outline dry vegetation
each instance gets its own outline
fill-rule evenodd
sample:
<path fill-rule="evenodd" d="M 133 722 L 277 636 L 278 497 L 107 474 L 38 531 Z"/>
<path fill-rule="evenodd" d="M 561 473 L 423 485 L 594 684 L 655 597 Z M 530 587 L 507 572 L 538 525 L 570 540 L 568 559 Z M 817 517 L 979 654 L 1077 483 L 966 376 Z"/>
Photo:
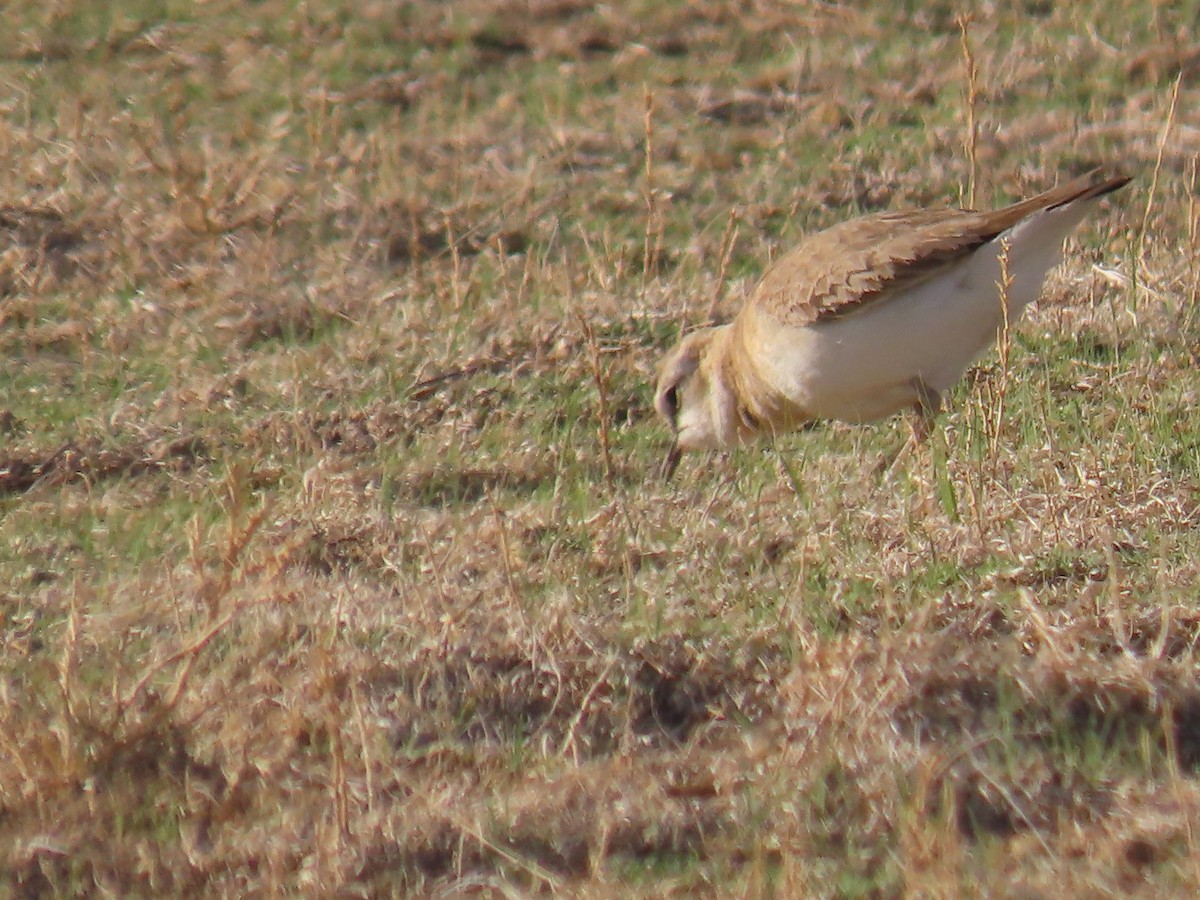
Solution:
<path fill-rule="evenodd" d="M 0 53 L 0 864 L 5 894 L 683 895 L 808 896 L 1193 896 L 1200 891 L 1200 603 L 1200 417 L 1196 368 L 1196 3 L 1017 1 L 979 5 L 967 34 L 978 77 L 971 89 L 953 3 L 884 4 L 667 2 L 245 3 L 66 2 L 9 8 Z M 726 456 L 687 460 L 674 485 L 648 480 L 666 443 L 648 402 L 654 362 L 682 328 L 731 311 L 770 257 L 804 232 L 870 209 L 957 201 L 972 189 L 980 206 L 1037 190 L 1100 161 L 1121 162 L 1138 176 L 1082 232 L 1004 357 L 987 357 L 956 394 L 933 445 L 874 473 L 905 433 L 902 423 L 827 428 Z"/>

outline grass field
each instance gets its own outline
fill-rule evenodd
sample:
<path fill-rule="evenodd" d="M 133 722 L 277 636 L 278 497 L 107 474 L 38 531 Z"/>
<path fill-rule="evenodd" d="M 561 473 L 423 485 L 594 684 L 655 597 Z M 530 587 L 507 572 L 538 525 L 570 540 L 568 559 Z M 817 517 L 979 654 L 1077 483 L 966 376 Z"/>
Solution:
<path fill-rule="evenodd" d="M 0 78 L 0 895 L 873 896 L 1196 896 L 1200 891 L 1200 408 L 1196 175 L 1200 4 L 1138 1 L 985 3 L 960 27 L 956 5 L 691 0 L 331 3 L 68 0 L 6 8 Z M 651 406 L 655 362 L 685 328 L 731 315 L 768 262 L 807 232 L 867 211 L 916 205 L 1000 203 L 1044 189 L 1097 163 L 1119 164 L 1136 178 L 1081 229 L 1002 359 L 986 356 L 955 393 L 934 437 L 881 477 L 875 470 L 907 435 L 904 421 L 829 427 L 725 455 L 688 457 L 670 485 L 652 477 L 669 439 Z"/>

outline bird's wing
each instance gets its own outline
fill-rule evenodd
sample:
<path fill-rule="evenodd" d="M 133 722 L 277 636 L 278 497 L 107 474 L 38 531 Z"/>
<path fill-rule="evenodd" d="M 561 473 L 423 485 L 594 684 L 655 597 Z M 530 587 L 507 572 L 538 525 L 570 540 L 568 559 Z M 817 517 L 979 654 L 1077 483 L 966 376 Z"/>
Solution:
<path fill-rule="evenodd" d="M 990 212 L 949 209 L 929 209 L 876 214 L 850 220 L 809 237 L 769 267 L 747 302 L 756 309 L 793 328 L 854 314 L 904 288 L 931 277 L 1034 214 L 1077 201 L 1093 199 L 1121 187 L 1131 179 L 1123 174 L 1096 169 L 1070 182 L 1013 205 Z"/>

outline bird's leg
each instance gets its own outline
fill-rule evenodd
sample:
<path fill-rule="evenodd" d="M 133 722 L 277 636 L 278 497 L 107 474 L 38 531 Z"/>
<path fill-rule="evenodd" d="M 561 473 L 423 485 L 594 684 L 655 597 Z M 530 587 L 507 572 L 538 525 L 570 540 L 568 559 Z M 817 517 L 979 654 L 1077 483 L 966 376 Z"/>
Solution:
<path fill-rule="evenodd" d="M 942 398 L 939 392 L 929 387 L 920 377 L 913 379 L 912 384 L 917 393 L 918 399 L 912 408 L 910 421 L 912 426 L 913 436 L 917 442 L 924 443 L 928 440 L 936 417 L 942 409 Z"/>
<path fill-rule="evenodd" d="M 918 401 L 911 409 L 910 420 L 912 427 L 912 434 L 909 443 L 919 445 L 922 456 L 927 456 L 932 489 L 935 494 L 939 493 L 937 486 L 939 482 L 939 449 L 931 439 L 937 415 L 942 410 L 942 398 L 939 392 L 930 388 L 921 378 L 915 378 L 912 383 L 917 393 Z M 923 495 L 918 502 L 918 509 L 927 513 L 934 505 L 934 496 L 921 491 Z M 952 518 L 956 517 L 955 504 L 951 494 L 949 501 L 943 498 L 943 506 Z M 945 466 L 944 449 L 943 445 L 941 466 Z"/>
<path fill-rule="evenodd" d="M 911 431 L 909 438 L 905 440 L 893 451 L 885 455 L 875 469 L 875 473 L 878 478 L 885 478 L 914 445 L 926 445 L 932 432 L 935 419 L 942 407 L 942 399 L 940 393 L 930 387 L 918 377 L 912 380 L 911 384 L 917 394 L 917 401 L 910 409 L 908 415 Z"/>

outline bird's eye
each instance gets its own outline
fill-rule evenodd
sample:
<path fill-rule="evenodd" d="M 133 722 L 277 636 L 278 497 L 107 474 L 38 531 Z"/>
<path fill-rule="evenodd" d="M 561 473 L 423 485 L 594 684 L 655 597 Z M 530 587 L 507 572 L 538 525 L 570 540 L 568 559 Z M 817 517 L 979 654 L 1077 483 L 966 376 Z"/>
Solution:
<path fill-rule="evenodd" d="M 678 413 L 678 408 L 677 385 L 674 385 L 665 391 L 662 398 L 662 408 L 665 416 L 672 426 L 676 424 Z"/>

